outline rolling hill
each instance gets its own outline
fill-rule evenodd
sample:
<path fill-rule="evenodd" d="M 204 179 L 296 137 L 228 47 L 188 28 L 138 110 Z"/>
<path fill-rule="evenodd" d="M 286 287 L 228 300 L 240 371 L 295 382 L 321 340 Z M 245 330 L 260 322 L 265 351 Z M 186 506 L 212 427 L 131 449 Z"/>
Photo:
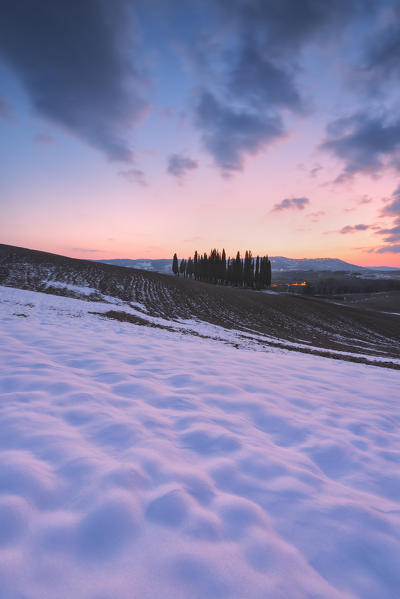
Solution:
<path fill-rule="evenodd" d="M 188 334 L 203 334 L 195 327 L 200 323 L 215 326 L 214 337 L 232 341 L 227 332 L 233 332 L 236 344 L 251 344 L 260 348 L 267 346 L 283 347 L 290 350 L 327 355 L 343 359 L 387 364 L 400 358 L 400 317 L 357 305 L 341 305 L 315 298 L 218 286 L 141 270 L 76 259 L 12 246 L 0 245 L 0 284 L 8 286 L 79 298 L 92 301 L 95 309 L 96 302 L 107 300 L 110 305 L 107 317 L 134 323 L 176 330 L 186 328 Z"/>

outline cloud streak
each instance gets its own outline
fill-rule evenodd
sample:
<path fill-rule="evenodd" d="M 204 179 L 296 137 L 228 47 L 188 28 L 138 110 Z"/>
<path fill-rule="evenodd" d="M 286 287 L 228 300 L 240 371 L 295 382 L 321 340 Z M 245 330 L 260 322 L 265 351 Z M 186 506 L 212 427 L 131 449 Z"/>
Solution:
<path fill-rule="evenodd" d="M 349 234 L 367 230 L 371 228 L 371 226 L 370 225 L 362 224 L 359 224 L 355 225 L 349 225 L 345 226 L 340 230 L 339 231 L 340 234 Z"/>
<path fill-rule="evenodd" d="M 375 249 L 375 253 L 380 254 L 391 253 L 396 254 L 400 254 L 400 244 L 397 244 L 393 245 L 385 246 L 376 250 Z"/>
<path fill-rule="evenodd" d="M 399 216 L 400 218 L 400 186 L 393 192 L 392 196 L 393 200 L 386 205 L 382 210 L 382 216 Z"/>
<path fill-rule="evenodd" d="M 271 212 L 280 212 L 290 210 L 304 210 L 305 206 L 309 204 L 310 200 L 305 197 L 285 198 L 280 202 L 275 204 Z"/>
<path fill-rule="evenodd" d="M 73 251 L 75 251 L 83 253 L 98 253 L 102 251 L 103 250 L 94 249 L 82 248 L 78 247 L 74 247 L 70 249 Z"/>

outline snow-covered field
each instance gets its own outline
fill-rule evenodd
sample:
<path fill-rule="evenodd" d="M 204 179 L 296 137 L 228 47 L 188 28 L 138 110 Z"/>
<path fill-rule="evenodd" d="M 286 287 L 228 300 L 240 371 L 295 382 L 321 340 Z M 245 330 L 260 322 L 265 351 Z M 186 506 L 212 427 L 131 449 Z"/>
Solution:
<path fill-rule="evenodd" d="M 110 306 L 0 286 L 0 599 L 326 599 L 330 598 L 397 599 L 400 595 L 400 371 L 273 349 L 263 352 L 175 332 L 104 319 L 88 311 L 106 311 Z"/>

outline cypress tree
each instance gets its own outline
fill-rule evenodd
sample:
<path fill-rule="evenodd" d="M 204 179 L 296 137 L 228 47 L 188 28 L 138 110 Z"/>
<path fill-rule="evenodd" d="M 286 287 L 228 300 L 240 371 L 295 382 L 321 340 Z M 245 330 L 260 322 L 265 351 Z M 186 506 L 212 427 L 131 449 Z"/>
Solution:
<path fill-rule="evenodd" d="M 241 286 L 242 284 L 243 271 L 242 262 L 240 255 L 240 253 L 238 250 L 234 264 L 234 274 L 233 272 L 234 279 L 234 283 Z"/>
<path fill-rule="evenodd" d="M 233 279 L 232 266 L 232 261 L 230 257 L 228 257 L 227 263 L 226 278 L 226 282 L 232 284 Z"/>
<path fill-rule="evenodd" d="M 189 278 L 192 278 L 193 272 L 193 262 L 191 257 L 190 256 L 187 262 L 186 273 Z"/>
<path fill-rule="evenodd" d="M 207 281 L 209 276 L 209 262 L 206 251 L 203 255 L 202 268 L 202 280 Z"/>
<path fill-rule="evenodd" d="M 271 264 L 271 263 L 267 255 L 266 259 L 267 265 L 267 269 L 266 284 L 267 286 L 271 286 L 272 279 Z"/>
<path fill-rule="evenodd" d="M 260 288 L 264 288 L 266 285 L 266 266 L 265 257 L 261 257 L 260 262 Z"/>
<path fill-rule="evenodd" d="M 199 273 L 198 270 L 198 254 L 197 249 L 194 254 L 193 266 L 193 270 L 195 279 L 196 281 L 198 278 Z"/>
<path fill-rule="evenodd" d="M 226 277 L 226 271 L 227 265 L 225 249 L 222 250 L 221 265 L 221 274 L 220 276 L 222 283 L 225 283 Z"/>
<path fill-rule="evenodd" d="M 178 254 L 174 253 L 172 265 L 172 270 L 174 274 L 179 276 L 178 260 L 177 255 Z"/>
<path fill-rule="evenodd" d="M 252 255 L 252 251 L 246 250 L 244 263 L 243 276 L 244 283 L 248 286 L 251 287 L 253 286 L 254 272 L 254 267 Z"/>
<path fill-rule="evenodd" d="M 260 259 L 258 255 L 257 255 L 256 259 L 255 272 L 255 283 L 256 289 L 260 289 Z"/>

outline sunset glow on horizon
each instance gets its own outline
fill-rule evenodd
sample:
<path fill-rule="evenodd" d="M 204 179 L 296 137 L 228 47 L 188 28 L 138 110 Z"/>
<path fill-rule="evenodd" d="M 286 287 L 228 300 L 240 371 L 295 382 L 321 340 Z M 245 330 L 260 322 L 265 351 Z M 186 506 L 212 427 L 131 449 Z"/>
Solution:
<path fill-rule="evenodd" d="M 175 2 L 117 0 L 114 4 L 93 0 L 83 3 L 5 0 L 0 29 L 0 199 L 1 205 L 0 242 L 84 259 L 141 258 L 171 258 L 175 251 L 180 258 L 219 247 L 231 255 L 250 249 L 255 254 L 296 258 L 335 257 L 360 266 L 400 266 L 400 170 L 399 63 L 400 9 L 397 1 L 337 0 L 327 3 L 289 0 L 279 3 L 257 0 Z"/>

